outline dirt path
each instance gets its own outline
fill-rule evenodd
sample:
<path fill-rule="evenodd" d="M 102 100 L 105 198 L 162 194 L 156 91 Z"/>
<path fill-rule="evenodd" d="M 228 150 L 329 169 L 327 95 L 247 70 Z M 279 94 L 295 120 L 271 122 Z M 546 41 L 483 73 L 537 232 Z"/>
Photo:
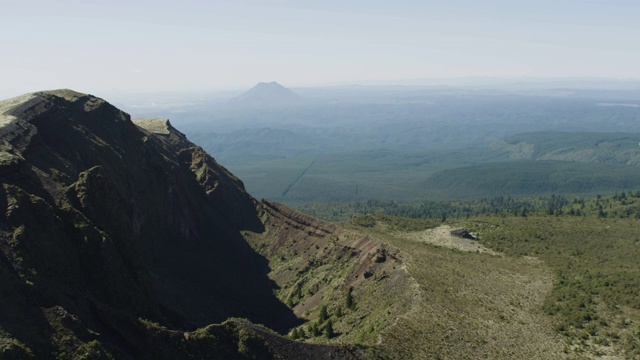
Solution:
<path fill-rule="evenodd" d="M 463 251 L 470 252 L 487 253 L 492 255 L 501 256 L 501 254 L 482 246 L 478 241 L 459 237 L 451 235 L 451 231 L 455 229 L 448 225 L 442 225 L 436 228 L 423 231 L 406 233 L 402 234 L 404 238 L 420 242 L 428 243 L 434 245 L 457 249 Z"/>

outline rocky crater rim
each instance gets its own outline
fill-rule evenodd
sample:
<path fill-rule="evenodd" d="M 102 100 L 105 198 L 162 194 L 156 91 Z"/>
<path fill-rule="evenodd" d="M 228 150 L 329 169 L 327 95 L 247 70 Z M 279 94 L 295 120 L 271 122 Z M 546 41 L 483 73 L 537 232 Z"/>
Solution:
<path fill-rule="evenodd" d="M 53 108 L 75 103 L 83 99 L 87 100 L 85 111 L 95 108 L 106 102 L 101 99 L 88 94 L 81 93 L 68 89 L 52 90 L 35 92 L 0 101 L 0 166 L 11 165 L 21 162 L 22 152 L 27 148 L 38 131 L 33 121 Z"/>
<path fill-rule="evenodd" d="M 52 96 L 58 97 L 70 102 L 74 102 L 85 96 L 93 96 L 68 89 L 57 89 L 55 90 L 51 90 L 29 93 L 8 99 L 0 101 L 0 129 L 14 122 L 19 119 L 23 118 L 23 115 L 27 113 L 41 104 L 48 101 L 47 97 Z"/>
<path fill-rule="evenodd" d="M 31 94 L 26 94 L 12 98 L 6 100 L 0 101 L 0 128 L 4 127 L 9 124 L 18 119 L 19 118 L 11 113 L 13 109 L 34 99 L 38 96 L 34 93 L 29 93 Z"/>
<path fill-rule="evenodd" d="M 169 119 L 165 118 L 137 118 L 132 120 L 132 122 L 139 127 L 145 130 L 154 134 L 166 135 L 170 135 L 172 131 L 177 131 L 170 123 Z"/>

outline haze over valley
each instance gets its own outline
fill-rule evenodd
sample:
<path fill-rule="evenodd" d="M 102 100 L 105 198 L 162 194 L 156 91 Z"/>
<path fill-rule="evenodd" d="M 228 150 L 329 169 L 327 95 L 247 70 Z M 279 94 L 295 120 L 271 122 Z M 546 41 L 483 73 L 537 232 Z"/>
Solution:
<path fill-rule="evenodd" d="M 259 84 L 245 92 L 225 100 L 187 106 L 130 108 L 142 116 L 158 116 L 167 110 L 173 113 L 172 120 L 192 139 L 244 180 L 249 192 L 259 198 L 267 198 L 292 204 L 315 202 L 340 202 L 378 200 L 412 201 L 466 199 L 506 195 L 516 196 L 547 195 L 554 193 L 591 195 L 640 188 L 637 165 L 640 160 L 640 109 L 632 106 L 640 91 L 627 88 L 634 83 L 610 82 L 607 89 L 593 89 L 591 82 L 567 81 L 563 83 L 544 82 L 460 87 L 446 86 L 373 86 L 288 89 L 275 82 Z M 560 85 L 573 86 L 577 88 L 555 88 Z M 503 175 L 518 168 L 514 175 Z"/>

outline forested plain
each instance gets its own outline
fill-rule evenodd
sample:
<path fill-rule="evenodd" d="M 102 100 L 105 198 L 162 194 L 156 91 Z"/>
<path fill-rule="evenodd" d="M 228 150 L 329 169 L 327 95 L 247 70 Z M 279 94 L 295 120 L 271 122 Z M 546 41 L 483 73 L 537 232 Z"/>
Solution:
<path fill-rule="evenodd" d="M 640 187 L 637 165 L 640 161 L 640 107 L 637 90 L 546 89 L 500 89 L 429 87 L 363 87 L 359 88 L 296 89 L 300 97 L 257 103 L 234 101 L 202 102 L 198 104 L 176 105 L 172 108 L 133 108 L 139 116 L 168 116 L 190 138 L 243 180 L 249 192 L 254 196 L 292 204 L 377 200 L 408 202 L 427 200 L 469 199 L 504 195 L 517 196 L 546 195 L 561 193 L 592 195 Z"/>

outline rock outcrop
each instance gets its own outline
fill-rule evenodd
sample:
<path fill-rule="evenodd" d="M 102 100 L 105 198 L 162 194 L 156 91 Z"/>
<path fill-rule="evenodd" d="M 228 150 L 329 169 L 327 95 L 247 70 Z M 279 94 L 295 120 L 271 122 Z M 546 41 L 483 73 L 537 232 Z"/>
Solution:
<path fill-rule="evenodd" d="M 269 277 L 278 285 L 277 296 L 295 311 L 296 315 L 309 322 L 293 331 L 309 339 L 327 335 L 315 331 L 326 327 L 329 320 L 335 329 L 340 342 L 354 342 L 370 345 L 379 344 L 381 331 L 389 328 L 400 317 L 411 311 L 418 295 L 416 281 L 408 275 L 404 262 L 406 254 L 369 236 L 304 215 L 282 204 L 263 200 L 258 209 L 266 230 L 257 236 L 247 236 L 248 241 L 262 255 L 270 261 Z"/>

